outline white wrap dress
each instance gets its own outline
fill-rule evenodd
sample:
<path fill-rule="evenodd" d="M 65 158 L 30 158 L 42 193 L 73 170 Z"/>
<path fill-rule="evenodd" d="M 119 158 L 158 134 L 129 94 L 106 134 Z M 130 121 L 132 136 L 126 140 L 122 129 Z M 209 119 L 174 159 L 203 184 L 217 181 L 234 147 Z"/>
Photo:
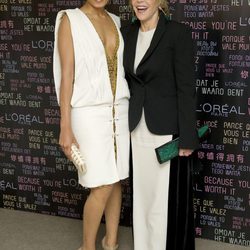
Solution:
<path fill-rule="evenodd" d="M 55 30 L 54 61 L 54 77 L 57 97 L 59 102 L 61 75 L 60 59 L 58 49 L 58 29 L 63 15 L 66 13 L 70 21 L 71 30 L 73 41 L 75 65 L 75 70 L 73 88 L 73 93 L 71 101 L 72 128 L 75 136 L 80 146 L 80 150 L 84 157 L 86 162 L 87 172 L 85 175 L 78 174 L 80 184 L 85 187 L 96 187 L 111 184 L 128 177 L 129 171 L 129 146 L 128 111 L 129 91 L 125 76 L 123 65 L 123 39 L 119 30 L 120 21 L 118 17 L 110 13 L 108 13 L 115 24 L 119 37 L 119 46 L 117 50 L 117 61 L 116 92 L 113 96 L 109 75 L 109 71 L 104 47 L 92 23 L 79 8 L 60 11 L 57 16 Z"/>

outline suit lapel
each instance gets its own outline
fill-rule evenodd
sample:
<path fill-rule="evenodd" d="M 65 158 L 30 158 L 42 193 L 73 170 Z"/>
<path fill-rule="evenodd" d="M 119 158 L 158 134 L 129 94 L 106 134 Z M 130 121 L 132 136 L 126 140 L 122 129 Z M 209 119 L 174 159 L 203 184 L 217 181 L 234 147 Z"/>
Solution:
<path fill-rule="evenodd" d="M 165 27 L 166 20 L 165 16 L 161 11 L 160 14 L 158 24 L 155 31 L 151 42 L 149 47 L 139 64 L 137 68 L 137 72 L 139 68 L 147 59 L 148 59 L 154 50 L 157 46 L 162 36 L 165 32 L 166 28 Z"/>
<path fill-rule="evenodd" d="M 125 58 L 126 58 L 125 65 L 127 65 L 130 72 L 130 73 L 134 73 L 134 66 L 136 47 L 137 41 L 139 28 L 140 26 L 139 21 L 135 21 L 137 22 L 133 23 L 129 32 L 127 35 L 127 46 L 125 47 L 130 48 L 126 50 L 124 54 Z"/>

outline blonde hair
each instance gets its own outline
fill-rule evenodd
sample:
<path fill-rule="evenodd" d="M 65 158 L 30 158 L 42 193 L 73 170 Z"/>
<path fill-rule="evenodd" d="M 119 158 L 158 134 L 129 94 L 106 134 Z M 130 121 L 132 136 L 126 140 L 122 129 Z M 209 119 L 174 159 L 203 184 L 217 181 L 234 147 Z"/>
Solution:
<path fill-rule="evenodd" d="M 169 8 L 167 0 L 159 0 L 159 8 L 165 15 L 169 15 Z"/>

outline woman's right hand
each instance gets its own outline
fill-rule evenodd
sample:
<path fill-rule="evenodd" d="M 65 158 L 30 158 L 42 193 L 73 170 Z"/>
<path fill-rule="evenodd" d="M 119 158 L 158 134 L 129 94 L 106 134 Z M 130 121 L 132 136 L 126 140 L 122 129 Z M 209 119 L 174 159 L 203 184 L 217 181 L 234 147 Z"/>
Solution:
<path fill-rule="evenodd" d="M 59 144 L 61 147 L 64 153 L 69 160 L 73 160 L 71 158 L 71 147 L 72 143 L 76 144 L 76 145 L 79 149 L 79 144 L 77 142 L 71 129 L 69 128 L 63 128 L 65 129 L 61 129 L 59 139 Z"/>

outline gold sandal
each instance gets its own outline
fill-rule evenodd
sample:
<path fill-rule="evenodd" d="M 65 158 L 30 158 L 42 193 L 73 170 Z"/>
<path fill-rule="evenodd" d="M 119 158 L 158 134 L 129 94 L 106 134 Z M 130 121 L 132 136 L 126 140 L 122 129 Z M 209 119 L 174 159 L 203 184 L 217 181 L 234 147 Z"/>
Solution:
<path fill-rule="evenodd" d="M 118 244 L 117 244 L 114 246 L 107 246 L 105 242 L 105 236 L 102 240 L 102 248 L 105 250 L 114 250 L 118 249 Z"/>

